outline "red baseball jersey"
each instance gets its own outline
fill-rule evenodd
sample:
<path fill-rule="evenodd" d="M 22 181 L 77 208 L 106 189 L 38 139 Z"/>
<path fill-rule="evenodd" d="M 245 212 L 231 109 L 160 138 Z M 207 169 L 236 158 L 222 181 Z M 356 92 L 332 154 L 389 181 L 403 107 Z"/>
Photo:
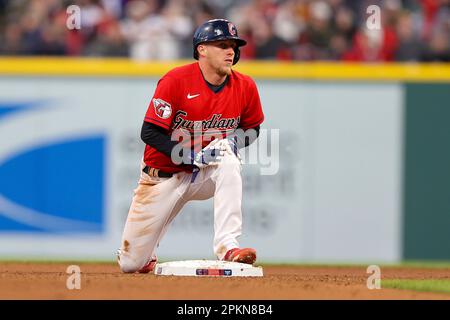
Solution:
<path fill-rule="evenodd" d="M 186 135 L 197 137 L 203 134 L 203 139 L 197 140 L 203 149 L 210 141 L 212 136 L 218 135 L 223 136 L 230 134 L 238 128 L 246 129 L 256 127 L 263 122 L 264 116 L 257 88 L 253 80 L 249 77 L 233 70 L 225 86 L 217 93 L 211 90 L 204 79 L 198 63 L 194 63 L 173 69 L 160 79 L 145 116 L 146 121 L 166 129 L 168 134 L 174 137 L 173 133 L 182 132 Z M 145 145 L 144 160 L 148 166 L 172 173 L 187 170 L 187 166 L 173 164 L 171 159 L 151 146 Z M 191 147 L 195 147 L 195 140 L 190 139 Z M 171 138 L 179 141 L 183 138 L 176 139 Z"/>

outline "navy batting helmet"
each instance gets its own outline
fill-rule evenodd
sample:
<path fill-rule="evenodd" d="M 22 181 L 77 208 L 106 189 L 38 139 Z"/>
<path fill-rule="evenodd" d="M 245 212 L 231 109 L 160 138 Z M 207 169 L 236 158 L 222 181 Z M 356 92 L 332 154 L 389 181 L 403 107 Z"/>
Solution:
<path fill-rule="evenodd" d="M 197 48 L 199 44 L 207 42 L 223 40 L 234 40 L 236 43 L 235 54 L 233 62 L 233 65 L 237 63 L 240 57 L 240 51 L 239 47 L 246 45 L 246 41 L 238 37 L 237 29 L 234 24 L 224 19 L 214 19 L 206 22 L 197 28 L 194 34 L 193 39 L 193 47 L 194 51 L 193 54 L 194 58 L 198 60 L 198 55 Z"/>

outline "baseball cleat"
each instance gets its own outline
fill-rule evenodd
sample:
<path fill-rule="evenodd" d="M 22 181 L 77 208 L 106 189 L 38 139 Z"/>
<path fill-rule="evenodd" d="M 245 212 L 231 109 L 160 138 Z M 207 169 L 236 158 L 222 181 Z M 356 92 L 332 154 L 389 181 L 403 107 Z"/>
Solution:
<path fill-rule="evenodd" d="M 140 273 L 148 273 L 153 271 L 157 263 L 157 257 L 155 256 L 156 257 L 152 257 L 150 261 L 148 261 L 146 265 L 145 265 L 139 270 L 137 271 Z"/>
<path fill-rule="evenodd" d="M 223 260 L 225 261 L 242 263 L 249 264 L 254 264 L 256 260 L 256 250 L 255 250 L 251 248 L 234 248 L 229 250 L 228 250 Z"/>

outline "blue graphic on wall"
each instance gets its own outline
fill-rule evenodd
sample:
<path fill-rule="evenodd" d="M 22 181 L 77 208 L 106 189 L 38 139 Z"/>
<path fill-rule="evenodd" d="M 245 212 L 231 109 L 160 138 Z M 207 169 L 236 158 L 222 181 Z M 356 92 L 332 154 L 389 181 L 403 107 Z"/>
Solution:
<path fill-rule="evenodd" d="M 25 150 L 0 164 L 0 232 L 29 232 L 62 233 L 98 233 L 103 231 L 104 215 L 104 165 L 105 139 L 104 135 L 98 135 L 61 141 Z"/>
<path fill-rule="evenodd" d="M 4 102 L 0 101 L 0 119 L 8 115 L 14 114 L 22 111 L 26 111 L 31 109 L 35 109 L 37 107 L 41 107 L 45 105 L 45 101 L 34 101 L 8 102 Z"/>
<path fill-rule="evenodd" d="M 18 153 L 10 154 L 0 162 L 0 232 L 47 233 L 65 234 L 70 233 L 99 233 L 104 231 L 105 201 L 104 181 L 105 153 L 106 137 L 101 134 L 74 137 L 52 142 L 45 141 L 31 148 L 24 149 Z M 38 99 L 25 101 L 0 101 L 0 123 L 10 117 L 20 113 L 48 107 L 54 105 L 54 101 Z"/>

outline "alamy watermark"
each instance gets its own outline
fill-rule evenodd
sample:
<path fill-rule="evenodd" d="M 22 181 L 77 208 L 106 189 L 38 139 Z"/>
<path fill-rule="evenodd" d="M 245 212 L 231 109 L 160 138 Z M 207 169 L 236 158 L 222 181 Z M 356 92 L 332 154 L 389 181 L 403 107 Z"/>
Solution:
<path fill-rule="evenodd" d="M 367 288 L 370 290 L 377 289 L 381 289 L 381 270 L 379 266 L 377 265 L 371 265 L 367 268 L 366 272 L 372 275 L 368 277 L 367 282 Z"/>
<path fill-rule="evenodd" d="M 273 175 L 278 174 L 280 162 L 280 153 L 279 146 L 280 134 L 279 129 L 260 129 L 259 136 L 254 128 L 245 130 L 238 128 L 231 134 L 235 137 L 242 143 L 247 140 L 254 142 L 249 146 L 240 150 L 239 154 L 242 164 L 260 165 L 260 175 Z M 183 156 L 182 150 L 188 150 L 192 148 L 196 154 L 201 151 L 203 146 L 208 144 L 216 139 L 220 140 L 224 138 L 223 133 L 217 130 L 208 129 L 203 132 L 202 121 L 197 121 L 192 132 L 184 129 L 177 129 L 172 132 L 171 137 L 171 141 L 177 141 L 178 143 L 172 150 L 171 158 L 173 163 L 178 164 L 183 164 L 185 160 Z"/>
<path fill-rule="evenodd" d="M 68 290 L 75 290 L 73 289 L 80 290 L 81 288 L 81 270 L 79 266 L 77 265 L 71 265 L 67 267 L 66 272 L 69 275 L 66 281 L 66 286 Z"/>
<path fill-rule="evenodd" d="M 381 30 L 381 8 L 377 5 L 371 5 L 367 7 L 366 12 L 366 13 L 370 15 L 367 19 L 366 22 L 366 27 L 370 30 Z"/>
<path fill-rule="evenodd" d="M 68 16 L 66 21 L 66 25 L 69 30 L 74 30 L 74 29 L 78 30 L 81 29 L 81 9 L 79 6 L 75 5 L 69 5 L 71 6 L 67 7 L 66 12 Z"/>

